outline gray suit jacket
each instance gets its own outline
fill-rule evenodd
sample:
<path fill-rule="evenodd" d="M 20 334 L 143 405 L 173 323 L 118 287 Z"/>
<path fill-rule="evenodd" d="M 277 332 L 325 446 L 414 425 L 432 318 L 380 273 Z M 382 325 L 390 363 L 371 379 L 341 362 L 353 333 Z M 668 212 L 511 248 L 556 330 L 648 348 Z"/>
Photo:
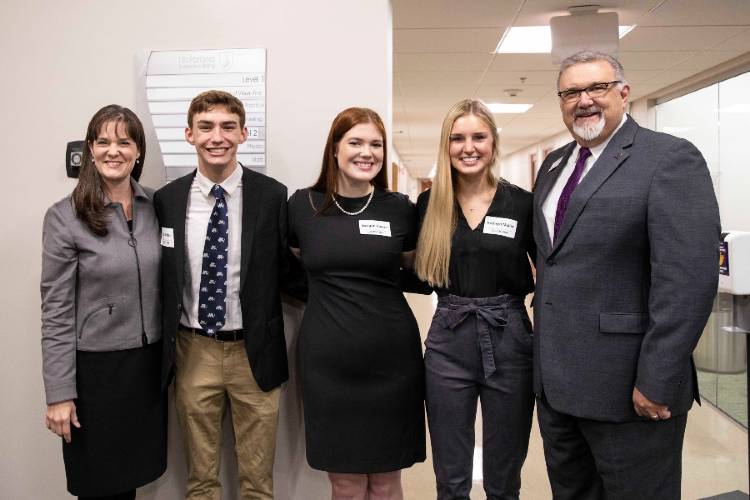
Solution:
<path fill-rule="evenodd" d="M 549 169 L 558 159 L 563 166 L 576 144 L 571 143 L 551 153 L 541 165 L 534 193 L 534 234 L 537 246 L 537 287 L 534 302 L 535 334 L 534 385 L 538 397 L 543 392 L 552 408 L 571 415 L 605 421 L 626 421 L 636 419 L 631 398 L 634 386 L 652 401 L 668 405 L 674 415 L 685 413 L 699 396 L 692 354 L 709 315 L 717 287 L 720 232 L 719 212 L 708 169 L 699 151 L 688 141 L 640 127 L 630 116 L 573 193 L 558 239 L 552 244 L 541 206 L 563 168 Z"/>
<path fill-rule="evenodd" d="M 133 190 L 133 232 L 129 231 L 121 203 L 110 203 L 105 206 L 110 219 L 107 236 L 96 236 L 76 215 L 70 195 L 49 208 L 44 218 L 41 285 L 43 373 L 47 404 L 76 398 L 76 351 L 112 351 L 136 348 L 158 341 L 162 337 L 159 290 L 160 247 L 158 237 L 159 228 L 152 201 L 153 191 L 142 187 L 131 178 Z"/>

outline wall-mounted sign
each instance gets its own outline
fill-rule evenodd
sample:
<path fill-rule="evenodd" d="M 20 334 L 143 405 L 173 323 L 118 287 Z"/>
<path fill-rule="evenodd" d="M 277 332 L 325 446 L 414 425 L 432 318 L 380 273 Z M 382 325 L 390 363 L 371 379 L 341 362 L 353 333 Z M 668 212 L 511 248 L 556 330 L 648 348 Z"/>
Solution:
<path fill-rule="evenodd" d="M 232 94 L 243 102 L 246 113 L 246 125 L 248 129 L 248 140 L 239 147 L 237 157 L 244 166 L 265 173 L 266 161 L 266 49 L 222 49 L 218 50 L 200 50 L 150 51 L 146 68 L 146 100 L 166 170 L 166 181 L 171 181 L 193 170 L 197 165 L 197 157 L 194 147 L 185 140 L 184 130 L 187 125 L 187 111 L 191 100 L 201 92 L 213 89 L 223 90 Z"/>

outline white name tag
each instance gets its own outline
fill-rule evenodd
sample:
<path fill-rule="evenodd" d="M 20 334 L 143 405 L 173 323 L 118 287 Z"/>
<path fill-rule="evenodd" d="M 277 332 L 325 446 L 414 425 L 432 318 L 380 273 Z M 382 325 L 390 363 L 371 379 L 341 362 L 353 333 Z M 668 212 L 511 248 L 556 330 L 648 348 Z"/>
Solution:
<path fill-rule="evenodd" d="M 387 221 L 365 220 L 358 220 L 359 224 L 360 234 L 367 235 L 373 235 L 391 237 L 390 223 Z"/>
<path fill-rule="evenodd" d="M 498 235 L 510 238 L 514 238 L 516 233 L 517 221 L 512 219 L 487 216 L 485 219 L 483 232 L 486 234 Z"/>
<path fill-rule="evenodd" d="M 170 248 L 174 248 L 174 239 L 173 228 L 161 227 L 161 245 Z"/>

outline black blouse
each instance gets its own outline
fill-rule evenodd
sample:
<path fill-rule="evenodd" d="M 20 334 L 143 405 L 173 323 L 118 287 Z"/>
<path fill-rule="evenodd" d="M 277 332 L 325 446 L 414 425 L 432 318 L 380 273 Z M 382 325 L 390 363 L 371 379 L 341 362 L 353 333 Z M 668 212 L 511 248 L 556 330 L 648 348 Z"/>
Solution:
<path fill-rule="evenodd" d="M 451 294 L 463 297 L 487 297 L 509 294 L 524 296 L 535 289 L 529 258 L 534 259 L 536 254 L 532 230 L 532 208 L 533 194 L 502 179 L 485 216 L 475 229 L 471 229 L 456 201 L 457 223 L 452 239 L 449 267 L 449 286 L 435 290 L 440 296 Z M 417 204 L 420 230 L 426 211 L 430 194 L 429 190 L 420 194 Z"/>

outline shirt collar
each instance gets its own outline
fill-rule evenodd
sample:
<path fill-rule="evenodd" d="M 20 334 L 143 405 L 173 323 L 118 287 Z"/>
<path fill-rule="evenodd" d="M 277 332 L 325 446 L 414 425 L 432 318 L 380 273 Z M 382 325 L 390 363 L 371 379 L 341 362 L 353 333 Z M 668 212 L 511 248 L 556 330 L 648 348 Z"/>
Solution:
<path fill-rule="evenodd" d="M 146 192 L 134 178 L 130 177 L 129 181 L 133 195 L 133 199 L 139 198 L 143 198 L 149 200 L 151 199 Z M 102 189 L 102 196 L 105 206 L 113 205 L 114 203 L 109 198 L 107 194 Z"/>
<path fill-rule="evenodd" d="M 224 189 L 225 193 L 231 197 L 240 184 L 242 179 L 242 170 L 241 165 L 237 162 L 235 169 L 226 179 L 218 184 Z M 208 198 L 215 183 L 199 172 L 201 171 L 196 171 L 196 175 L 195 179 L 198 187 L 202 194 Z"/>
<path fill-rule="evenodd" d="M 599 145 L 589 148 L 592 154 L 591 155 L 594 161 L 596 161 L 611 140 L 624 124 L 627 120 L 627 114 L 624 113 L 620 123 L 616 129 Z M 578 151 L 580 150 L 580 145 L 576 142 L 570 156 L 574 158 L 577 158 Z M 552 171 L 553 170 L 562 163 L 562 157 L 550 167 L 548 171 Z"/>

